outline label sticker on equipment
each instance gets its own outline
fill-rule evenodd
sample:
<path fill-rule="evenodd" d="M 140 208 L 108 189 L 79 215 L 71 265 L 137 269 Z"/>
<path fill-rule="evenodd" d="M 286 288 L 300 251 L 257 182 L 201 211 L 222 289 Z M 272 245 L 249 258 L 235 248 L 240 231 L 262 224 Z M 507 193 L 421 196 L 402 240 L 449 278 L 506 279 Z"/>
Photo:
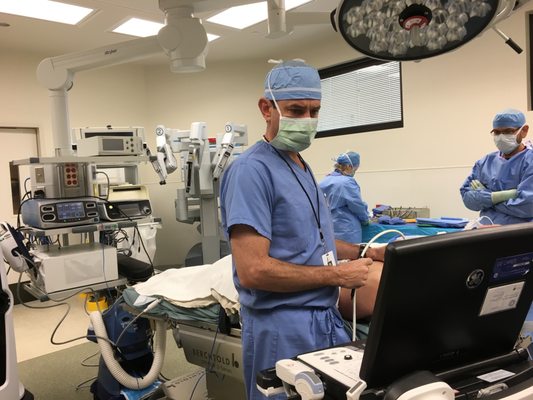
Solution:
<path fill-rule="evenodd" d="M 491 282 L 499 282 L 513 280 L 526 275 L 532 270 L 533 253 L 528 253 L 507 257 L 496 259 L 491 277 Z"/>
<path fill-rule="evenodd" d="M 515 375 L 515 373 L 505 370 L 501 369 L 494 371 L 481 375 L 477 376 L 477 378 L 490 383 L 495 382 L 499 380 L 507 378 L 511 376 Z"/>
<path fill-rule="evenodd" d="M 520 295 L 524 286 L 524 281 L 496 287 L 492 287 L 488 289 L 480 312 L 480 316 L 494 313 L 516 308 Z"/>

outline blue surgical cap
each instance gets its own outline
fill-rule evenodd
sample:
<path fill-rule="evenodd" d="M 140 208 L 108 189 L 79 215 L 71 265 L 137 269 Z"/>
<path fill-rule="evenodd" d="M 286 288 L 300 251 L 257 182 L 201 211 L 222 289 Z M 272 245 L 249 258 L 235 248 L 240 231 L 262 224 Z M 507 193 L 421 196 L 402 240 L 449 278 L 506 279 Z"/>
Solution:
<path fill-rule="evenodd" d="M 343 153 L 342 153 L 338 156 L 336 160 L 337 164 L 342 165 L 350 165 L 356 168 L 360 165 L 360 156 L 358 153 L 349 151 L 351 152 Z"/>
<path fill-rule="evenodd" d="M 507 127 L 515 128 L 519 128 L 523 126 L 526 122 L 524 114 L 521 111 L 513 109 L 506 109 L 496 114 L 493 120 L 493 128 L 509 128 Z"/>
<path fill-rule="evenodd" d="M 276 65 L 268 74 L 265 80 L 265 88 L 264 95 L 267 99 L 272 100 L 307 99 L 312 99 L 321 100 L 321 83 L 318 71 L 314 68 L 301 61 L 288 61 Z"/>

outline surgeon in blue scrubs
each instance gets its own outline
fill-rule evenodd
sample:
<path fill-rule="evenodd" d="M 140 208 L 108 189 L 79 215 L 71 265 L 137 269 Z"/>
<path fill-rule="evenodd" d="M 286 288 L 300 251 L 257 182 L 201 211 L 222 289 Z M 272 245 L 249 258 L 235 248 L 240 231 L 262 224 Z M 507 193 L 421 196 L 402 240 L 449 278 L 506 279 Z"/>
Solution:
<path fill-rule="evenodd" d="M 367 205 L 362 199 L 360 187 L 353 177 L 360 164 L 360 154 L 351 151 L 350 152 L 342 153 L 335 159 L 334 171 L 327 175 L 319 184 L 326 196 L 327 200 L 332 216 L 335 235 L 335 239 L 340 239 L 350 243 L 360 243 L 362 240 L 362 225 L 368 225 L 369 221 L 369 215 Z"/>
<path fill-rule="evenodd" d="M 230 165 L 222 179 L 220 196 L 223 227 L 230 240 L 234 271 L 234 281 L 239 294 L 242 329 L 243 369 L 248 400 L 263 399 L 263 395 L 256 389 L 256 374 L 262 370 L 273 367 L 278 360 L 290 358 L 302 353 L 343 343 L 350 340 L 343 326 L 343 321 L 337 308 L 340 287 L 357 288 L 364 285 L 374 259 L 383 259 L 383 248 L 369 249 L 365 258 L 359 258 L 360 246 L 335 240 L 331 218 L 322 192 L 318 186 L 309 166 L 299 153 L 311 145 L 316 133 L 318 116 L 321 103 L 321 81 L 316 69 L 300 61 L 289 61 L 276 65 L 266 76 L 263 95 L 257 104 L 266 124 L 266 130 L 262 140 L 254 144 Z M 350 261 L 338 263 L 342 258 Z"/>
<path fill-rule="evenodd" d="M 480 222 L 484 224 L 512 224 L 533 221 L 533 150 L 524 144 L 524 140 L 528 132 L 528 126 L 524 115 L 521 111 L 513 109 L 507 109 L 496 114 L 493 120 L 493 128 L 491 132 L 498 151 L 490 153 L 475 163 L 472 172 L 465 181 L 460 189 L 461 196 L 466 207 L 471 210 L 480 211 L 480 217 Z"/>

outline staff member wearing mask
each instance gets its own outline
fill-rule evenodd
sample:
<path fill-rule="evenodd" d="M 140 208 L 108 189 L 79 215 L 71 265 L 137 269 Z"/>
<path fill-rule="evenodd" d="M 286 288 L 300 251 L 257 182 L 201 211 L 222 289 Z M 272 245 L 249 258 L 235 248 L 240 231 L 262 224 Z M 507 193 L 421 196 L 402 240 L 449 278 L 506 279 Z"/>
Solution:
<path fill-rule="evenodd" d="M 309 147 L 315 136 L 321 100 L 321 82 L 316 69 L 300 61 L 289 61 L 275 66 L 266 76 L 264 96 L 259 99 L 258 106 L 267 126 L 263 139 L 252 146 L 231 164 L 222 178 L 220 199 L 223 227 L 230 240 L 233 259 L 234 281 L 239 294 L 242 329 L 243 368 L 248 400 L 264 398 L 256 387 L 256 374 L 261 370 L 273 367 L 276 361 L 321 348 L 350 341 L 336 306 L 339 295 L 339 287 L 356 288 L 365 285 L 372 258 L 359 258 L 360 248 L 356 245 L 335 241 L 331 218 L 322 192 L 316 182 L 309 166 L 299 153 Z M 367 257 L 383 259 L 383 249 L 368 253 Z M 336 265 L 338 259 L 351 259 L 352 261 Z"/>
<path fill-rule="evenodd" d="M 369 219 L 367 204 L 362 200 L 360 187 L 353 177 L 360 164 L 360 157 L 358 153 L 352 151 L 340 154 L 335 160 L 334 171 L 326 176 L 319 185 L 325 194 L 332 215 L 335 238 L 351 243 L 360 243 L 362 240 L 362 225 L 368 225 Z"/>
<path fill-rule="evenodd" d="M 498 151 L 490 153 L 475 163 L 472 172 L 459 190 L 466 208 L 476 211 L 480 211 L 480 216 L 486 216 L 495 224 L 509 224 L 533 221 L 533 150 L 523 143 L 529 128 L 522 112 L 512 109 L 507 109 L 495 115 L 493 122 L 493 129 L 491 133 Z"/>

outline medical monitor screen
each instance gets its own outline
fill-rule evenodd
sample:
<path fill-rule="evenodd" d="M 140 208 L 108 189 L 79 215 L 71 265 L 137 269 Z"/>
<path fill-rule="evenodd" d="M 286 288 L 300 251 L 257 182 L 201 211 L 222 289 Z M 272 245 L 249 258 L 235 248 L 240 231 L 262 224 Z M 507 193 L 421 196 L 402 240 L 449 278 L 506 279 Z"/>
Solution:
<path fill-rule="evenodd" d="M 102 138 L 102 149 L 105 151 L 120 151 L 124 150 L 124 140 L 122 139 Z"/>
<path fill-rule="evenodd" d="M 56 207 L 57 209 L 57 215 L 59 220 L 63 221 L 82 218 L 85 217 L 85 214 L 83 202 L 66 202 L 64 203 L 57 203 Z"/>
<path fill-rule="evenodd" d="M 427 370 L 437 373 L 468 364 L 507 354 L 512 351 L 533 299 L 533 223 L 528 223 L 438 235 L 390 243 L 386 250 L 385 261 L 360 373 L 361 378 L 367 382 L 368 387 L 383 387 L 403 376 L 416 370 Z"/>

